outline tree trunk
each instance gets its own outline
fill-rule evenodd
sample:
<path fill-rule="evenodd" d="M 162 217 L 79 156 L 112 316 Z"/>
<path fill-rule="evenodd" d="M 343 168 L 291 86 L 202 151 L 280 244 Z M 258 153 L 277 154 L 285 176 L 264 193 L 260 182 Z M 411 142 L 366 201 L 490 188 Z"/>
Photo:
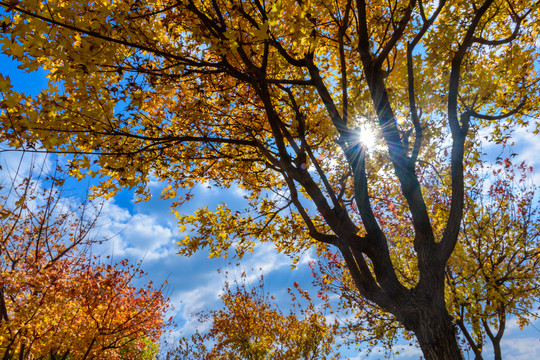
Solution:
<path fill-rule="evenodd" d="M 494 356 L 494 360 L 502 360 L 502 354 L 500 344 L 500 340 L 495 340 L 497 341 L 493 341 Z"/>
<path fill-rule="evenodd" d="M 463 360 L 463 358 L 456 334 L 456 328 L 445 308 L 443 311 L 428 308 L 423 311 L 418 313 L 418 318 L 414 321 L 415 325 L 412 329 L 418 340 L 421 349 L 426 360 Z"/>

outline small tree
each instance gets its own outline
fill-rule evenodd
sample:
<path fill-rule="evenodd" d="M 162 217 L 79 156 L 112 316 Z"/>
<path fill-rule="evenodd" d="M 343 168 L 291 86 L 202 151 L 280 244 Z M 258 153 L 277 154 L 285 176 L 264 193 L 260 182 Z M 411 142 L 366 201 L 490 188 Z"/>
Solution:
<path fill-rule="evenodd" d="M 90 234 L 95 225 L 98 213 L 88 202 L 75 207 L 63 196 L 62 189 L 63 178 L 56 176 L 46 177 L 39 174 L 12 178 L 12 186 L 1 187 L 0 222 L 0 347 L 1 359 L 115 359 L 136 358 L 147 350 L 150 342 L 157 342 L 165 324 L 163 318 L 168 307 L 168 300 L 164 299 L 160 289 L 155 289 L 151 284 L 141 287 L 135 287 L 132 281 L 145 275 L 140 269 L 123 261 L 115 265 L 105 265 L 97 258 L 86 255 L 94 241 Z"/>
<path fill-rule="evenodd" d="M 291 308 L 288 314 L 284 314 L 276 304 L 274 297 L 264 291 L 264 279 L 261 274 L 258 285 L 251 286 L 247 282 L 247 275 L 243 271 L 240 282 L 225 283 L 224 293 L 220 296 L 224 308 L 200 313 L 199 320 L 202 324 L 211 323 L 210 330 L 203 333 L 197 332 L 189 338 L 182 338 L 178 347 L 167 354 L 167 360 L 212 359 L 239 359 L 266 360 L 311 359 L 315 360 L 338 359 L 334 335 L 338 323 L 327 320 L 321 310 L 316 307 L 308 294 L 295 281 L 294 289 L 288 288 L 287 291 L 291 298 Z M 308 304 L 303 307 L 302 302 Z"/>
<path fill-rule="evenodd" d="M 447 267 L 447 297 L 450 311 L 473 352 L 477 360 L 483 359 L 482 352 L 488 339 L 493 349 L 495 360 L 502 360 L 501 341 L 506 329 L 507 320 L 514 316 L 521 328 L 539 316 L 534 307 L 540 296 L 540 207 L 538 196 L 539 185 L 533 182 L 533 171 L 523 163 L 518 166 L 512 165 L 510 158 L 498 162 L 499 166 L 484 172 L 481 165 L 477 167 L 478 173 L 469 173 L 468 180 L 469 188 L 466 198 L 466 209 L 461 240 Z M 491 176 L 484 180 L 482 176 Z"/>

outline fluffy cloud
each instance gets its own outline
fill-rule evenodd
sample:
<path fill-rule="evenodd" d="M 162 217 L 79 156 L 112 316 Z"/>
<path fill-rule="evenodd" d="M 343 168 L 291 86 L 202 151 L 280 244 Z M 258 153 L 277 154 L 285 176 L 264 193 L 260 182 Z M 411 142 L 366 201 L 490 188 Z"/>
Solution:
<path fill-rule="evenodd" d="M 100 255 L 107 254 L 116 257 L 127 257 L 131 259 L 150 261 L 155 261 L 170 255 L 174 250 L 177 233 L 173 226 L 163 223 L 162 219 L 151 214 L 139 213 L 132 213 L 127 209 L 117 204 L 114 199 L 104 202 L 99 219 L 96 236 L 100 238 L 108 239 L 99 249 Z"/>
<path fill-rule="evenodd" d="M 530 336 L 526 337 L 513 337 L 503 338 L 501 342 L 503 357 L 508 360 L 523 360 L 540 359 L 540 339 L 537 337 Z"/>

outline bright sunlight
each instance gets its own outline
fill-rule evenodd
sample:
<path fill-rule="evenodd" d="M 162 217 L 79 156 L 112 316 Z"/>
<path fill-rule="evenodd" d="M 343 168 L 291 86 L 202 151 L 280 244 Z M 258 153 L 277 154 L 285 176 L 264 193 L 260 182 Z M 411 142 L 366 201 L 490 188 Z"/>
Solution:
<path fill-rule="evenodd" d="M 375 147 L 376 143 L 376 133 L 374 129 L 368 124 L 362 124 L 359 129 L 358 136 L 359 137 L 359 141 L 368 149 L 372 149 Z"/>

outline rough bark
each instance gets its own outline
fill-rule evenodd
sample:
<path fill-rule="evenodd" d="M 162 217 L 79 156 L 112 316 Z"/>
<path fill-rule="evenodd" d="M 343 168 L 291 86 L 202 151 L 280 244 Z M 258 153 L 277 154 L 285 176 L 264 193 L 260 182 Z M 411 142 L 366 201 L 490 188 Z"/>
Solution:
<path fill-rule="evenodd" d="M 421 349 L 426 360 L 463 360 L 463 356 L 459 344 L 457 337 L 457 327 L 453 319 L 449 314 L 446 307 L 444 295 L 444 283 L 440 279 L 441 274 L 435 273 L 431 273 L 428 279 L 420 283 L 413 289 L 409 290 L 408 296 L 397 300 L 397 307 L 392 311 L 405 328 L 413 332 L 416 336 Z"/>
<path fill-rule="evenodd" d="M 413 329 L 426 360 L 463 360 L 463 356 L 459 347 L 456 335 L 456 328 L 446 310 L 442 311 L 434 309 L 418 312 L 418 323 L 417 327 Z"/>

